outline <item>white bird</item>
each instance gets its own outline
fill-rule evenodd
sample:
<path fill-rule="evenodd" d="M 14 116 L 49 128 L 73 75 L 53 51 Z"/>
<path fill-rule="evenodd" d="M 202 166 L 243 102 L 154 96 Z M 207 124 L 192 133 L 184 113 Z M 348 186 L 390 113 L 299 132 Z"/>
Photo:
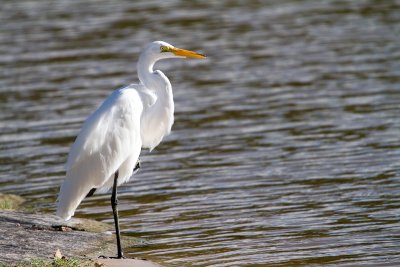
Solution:
<path fill-rule="evenodd" d="M 85 197 L 94 193 L 94 191 L 105 192 L 113 187 L 111 200 L 117 239 L 118 258 L 122 258 L 123 254 L 120 240 L 120 236 L 117 205 L 117 186 L 127 182 L 138 167 L 140 151 L 142 147 L 152 150 L 162 141 L 163 137 L 169 134 L 174 121 L 174 104 L 172 88 L 170 82 L 163 72 L 159 70 L 153 70 L 153 66 L 158 60 L 170 58 L 205 58 L 205 56 L 191 51 L 177 48 L 163 41 L 156 41 L 147 45 L 141 53 L 137 66 L 140 84 L 132 84 L 113 92 L 94 113 L 88 117 L 70 150 L 66 166 L 66 180 L 61 184 L 56 215 L 66 220 L 70 219 L 81 202 Z"/>

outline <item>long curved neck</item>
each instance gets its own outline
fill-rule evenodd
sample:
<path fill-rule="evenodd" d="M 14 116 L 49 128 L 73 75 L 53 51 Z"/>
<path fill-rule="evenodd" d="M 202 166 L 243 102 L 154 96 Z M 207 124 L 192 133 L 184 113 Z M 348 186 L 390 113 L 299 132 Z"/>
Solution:
<path fill-rule="evenodd" d="M 170 133 L 174 118 L 174 106 L 172 88 L 168 78 L 160 71 L 153 71 L 153 67 L 157 59 L 151 58 L 142 54 L 139 59 L 138 64 L 138 75 L 141 82 L 145 88 L 156 96 L 155 102 L 150 106 L 144 108 L 141 120 L 141 134 L 143 146 L 152 149 L 159 144 L 164 136 Z"/>
<path fill-rule="evenodd" d="M 147 88 L 151 88 L 151 84 L 147 83 L 151 83 L 152 77 L 154 74 L 153 67 L 156 61 L 154 58 L 150 57 L 145 54 L 142 53 L 139 58 L 137 65 L 138 77 L 142 84 Z"/>
<path fill-rule="evenodd" d="M 149 56 L 145 54 L 140 55 L 137 67 L 139 80 L 144 86 L 148 90 L 154 93 L 157 97 L 155 105 L 159 106 L 160 105 L 170 105 L 173 100 L 172 89 L 170 82 L 166 76 L 160 71 L 154 71 L 153 69 L 154 65 L 158 59 Z"/>

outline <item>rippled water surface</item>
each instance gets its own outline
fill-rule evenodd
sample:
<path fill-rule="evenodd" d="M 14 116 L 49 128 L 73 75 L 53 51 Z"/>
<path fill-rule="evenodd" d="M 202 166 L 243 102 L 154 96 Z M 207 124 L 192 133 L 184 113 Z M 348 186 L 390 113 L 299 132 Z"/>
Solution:
<path fill-rule="evenodd" d="M 0 186 L 1 192 L 18 193 L 37 203 L 42 210 L 54 212 L 58 188 L 64 176 L 64 166 L 69 148 L 86 117 L 116 88 L 137 81 L 136 62 L 140 49 L 148 42 L 160 39 L 178 46 L 206 53 L 208 60 L 170 60 L 157 65 L 171 80 L 175 93 L 176 116 L 172 134 L 152 153 L 142 152 L 142 170 L 127 184 L 121 187 L 120 211 L 123 234 L 143 238 L 143 245 L 125 249 L 129 255 L 146 256 L 167 266 L 300 266 L 335 264 L 341 266 L 400 266 L 400 255 L 400 1 L 160 1 L 3 1 L 0 12 Z M 84 200 L 76 215 L 112 223 L 108 193 Z"/>

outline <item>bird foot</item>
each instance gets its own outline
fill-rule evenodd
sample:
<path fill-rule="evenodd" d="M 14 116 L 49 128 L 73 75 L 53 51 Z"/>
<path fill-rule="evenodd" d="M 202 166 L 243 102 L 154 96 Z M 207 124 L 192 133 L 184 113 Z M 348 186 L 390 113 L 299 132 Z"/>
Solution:
<path fill-rule="evenodd" d="M 101 255 L 97 258 L 104 259 L 126 259 L 128 258 L 124 256 L 118 257 L 119 256 L 113 257 L 109 257 L 102 255 Z"/>

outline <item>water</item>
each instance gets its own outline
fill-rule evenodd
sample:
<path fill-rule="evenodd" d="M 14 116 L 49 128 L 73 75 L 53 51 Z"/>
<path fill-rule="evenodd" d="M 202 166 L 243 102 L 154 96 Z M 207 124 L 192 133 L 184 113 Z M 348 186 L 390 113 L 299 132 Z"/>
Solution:
<path fill-rule="evenodd" d="M 161 39 L 181 47 L 205 53 L 210 57 L 206 60 L 172 60 L 158 64 L 171 80 L 175 93 L 176 119 L 172 134 L 153 153 L 143 152 L 141 173 L 121 188 L 120 207 L 123 234 L 143 238 L 143 245 L 125 249 L 129 255 L 144 256 L 170 266 L 302 266 L 334 264 L 338 266 L 398 266 L 400 262 L 400 160 L 400 1 L 394 1 L 151 1 L 81 1 L 2 1 L 0 19 L 0 104 L 0 192 L 18 193 L 36 203 L 41 210 L 54 212 L 56 195 L 64 174 L 64 166 L 69 148 L 86 117 L 116 88 L 137 81 L 136 64 L 138 52 L 148 42 Z M 87 199 L 80 207 L 76 215 L 112 223 L 108 194 Z"/>

